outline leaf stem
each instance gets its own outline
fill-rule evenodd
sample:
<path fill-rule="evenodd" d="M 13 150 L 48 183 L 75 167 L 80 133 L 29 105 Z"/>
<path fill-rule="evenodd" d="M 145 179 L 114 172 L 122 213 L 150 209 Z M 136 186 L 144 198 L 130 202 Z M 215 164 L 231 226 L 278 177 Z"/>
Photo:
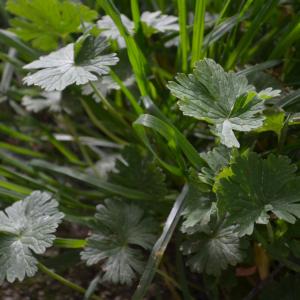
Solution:
<path fill-rule="evenodd" d="M 38 264 L 38 268 L 43 272 L 53 279 L 70 288 L 82 294 L 85 294 L 86 290 L 80 286 L 70 281 L 59 275 L 53 271 L 47 268 L 46 266 L 39 262 Z M 96 300 L 101 300 L 101 298 L 94 295 L 90 298 Z"/>
<path fill-rule="evenodd" d="M 95 85 L 94 83 L 90 81 L 89 83 L 94 92 L 99 98 L 102 102 L 108 111 L 114 116 L 124 125 L 127 127 L 128 127 L 128 124 L 122 117 L 109 102 L 104 96 L 101 92 Z"/>
<path fill-rule="evenodd" d="M 95 126 L 112 140 L 117 143 L 123 145 L 127 144 L 128 143 L 115 135 L 104 126 L 100 120 L 98 120 L 92 111 L 82 98 L 80 98 L 81 103 L 89 117 L 92 122 Z"/>

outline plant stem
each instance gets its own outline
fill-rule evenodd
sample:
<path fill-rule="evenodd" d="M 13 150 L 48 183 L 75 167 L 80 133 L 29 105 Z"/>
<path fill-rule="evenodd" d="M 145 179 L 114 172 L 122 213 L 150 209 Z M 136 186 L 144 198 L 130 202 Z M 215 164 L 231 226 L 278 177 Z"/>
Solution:
<path fill-rule="evenodd" d="M 101 92 L 95 85 L 94 83 L 90 81 L 89 83 L 92 88 L 94 92 L 99 98 L 102 102 L 108 111 L 114 116 L 124 125 L 127 127 L 128 127 L 128 124 L 122 117 L 114 108 L 104 96 Z"/>
<path fill-rule="evenodd" d="M 80 286 L 70 281 L 59 275 L 53 271 L 47 268 L 46 266 L 39 262 L 38 264 L 38 268 L 43 272 L 53 279 L 70 288 L 82 294 L 85 294 L 86 290 Z M 101 298 L 94 295 L 90 298 L 96 300 L 101 300 Z"/>
<path fill-rule="evenodd" d="M 143 113 L 143 109 L 142 108 L 138 103 L 134 96 L 128 88 L 124 85 L 123 81 L 119 78 L 117 74 L 111 70 L 110 73 L 111 77 L 118 83 L 122 91 L 128 99 L 131 104 L 138 115 L 142 114 Z"/>
<path fill-rule="evenodd" d="M 117 143 L 123 145 L 127 144 L 128 143 L 115 135 L 110 131 L 102 124 L 100 120 L 98 120 L 92 111 L 82 98 L 80 98 L 81 103 L 89 117 L 93 124 L 105 134 L 112 140 Z"/>

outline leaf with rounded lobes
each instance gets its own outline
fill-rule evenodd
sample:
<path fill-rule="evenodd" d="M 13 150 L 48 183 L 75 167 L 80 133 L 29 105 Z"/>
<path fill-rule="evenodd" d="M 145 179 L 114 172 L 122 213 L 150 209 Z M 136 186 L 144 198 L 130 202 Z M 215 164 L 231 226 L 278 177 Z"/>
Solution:
<path fill-rule="evenodd" d="M 104 280 L 116 283 L 126 284 L 130 285 L 137 274 L 143 272 L 144 263 L 142 249 L 146 250 L 151 249 L 155 240 L 155 235 L 156 227 L 152 220 L 144 216 L 144 212 L 138 207 L 132 204 L 127 204 L 120 201 L 107 199 L 104 205 L 98 205 L 95 217 L 97 222 L 97 227 L 91 237 L 87 241 L 87 246 L 81 253 L 81 258 L 87 262 L 87 265 L 92 265 L 103 261 Z"/>
<path fill-rule="evenodd" d="M 41 87 L 47 91 L 59 91 L 63 90 L 68 86 L 72 84 L 80 85 L 88 83 L 90 81 L 96 81 L 98 77 L 109 73 L 110 69 L 109 66 L 115 65 L 119 60 L 115 53 L 103 55 L 100 55 L 107 46 L 105 39 L 101 37 L 95 38 L 89 36 L 83 41 L 78 41 L 77 44 L 71 43 L 64 47 L 45 56 L 41 56 L 38 60 L 24 66 L 25 69 L 35 69 L 39 71 L 28 75 L 22 80 L 28 85 L 36 85 Z M 75 49 L 79 45 L 80 47 L 75 55 Z"/>
<path fill-rule="evenodd" d="M 197 232 L 206 232 L 210 230 L 208 225 L 211 219 L 211 216 L 216 213 L 216 200 L 214 196 L 206 190 L 199 178 L 197 172 L 191 172 L 189 180 L 189 190 L 185 202 L 184 209 L 182 213 L 184 220 L 181 227 L 181 232 L 189 234 L 193 234 Z"/>
<path fill-rule="evenodd" d="M 58 204 L 56 200 L 52 199 L 51 195 L 45 192 L 35 191 L 23 200 L 16 202 L 4 211 L 0 211 L 0 283 L 4 283 L 5 277 L 9 282 L 13 282 L 17 279 L 21 281 L 27 276 L 31 277 L 37 272 L 37 261 L 32 253 L 42 254 L 52 245 L 55 238 L 53 234 L 64 216 L 65 215 L 57 210 Z"/>
<path fill-rule="evenodd" d="M 242 236 L 246 234 L 251 235 L 253 231 L 255 223 L 263 224 L 267 224 L 270 218 L 269 213 L 272 213 L 280 219 L 284 220 L 289 223 L 295 223 L 296 218 L 300 218 L 300 177 L 295 175 L 296 170 L 296 166 L 290 163 L 290 160 L 284 156 L 269 155 L 267 159 L 260 158 L 258 154 L 251 152 L 237 157 L 231 165 L 231 173 L 228 177 L 221 178 L 217 186 L 218 206 L 220 209 L 229 213 L 229 222 L 239 225 L 239 235 Z"/>
<path fill-rule="evenodd" d="M 239 143 L 234 133 L 234 130 L 247 132 L 260 127 L 263 123 L 264 117 L 262 113 L 264 108 L 263 99 L 258 96 L 253 86 L 249 85 L 246 77 L 242 75 L 238 75 L 233 72 L 226 73 L 220 65 L 210 59 L 205 59 L 197 62 L 194 69 L 193 74 L 178 74 L 176 77 L 177 82 L 169 82 L 168 87 L 173 95 L 180 99 L 178 102 L 179 107 L 183 114 L 202 120 L 214 125 L 213 130 L 216 135 L 220 138 L 221 143 L 229 147 L 239 147 Z"/>
<path fill-rule="evenodd" d="M 182 245 L 181 249 L 185 255 L 192 256 L 186 261 L 192 270 L 200 273 L 205 272 L 208 274 L 212 274 L 216 276 L 220 275 L 221 271 L 225 269 L 230 265 L 235 265 L 242 260 L 243 252 L 243 247 L 239 239 L 238 234 L 236 231 L 236 226 L 230 226 L 226 225 L 226 220 L 221 220 L 215 215 L 209 223 L 209 230 L 205 233 L 197 233 L 189 237 Z"/>

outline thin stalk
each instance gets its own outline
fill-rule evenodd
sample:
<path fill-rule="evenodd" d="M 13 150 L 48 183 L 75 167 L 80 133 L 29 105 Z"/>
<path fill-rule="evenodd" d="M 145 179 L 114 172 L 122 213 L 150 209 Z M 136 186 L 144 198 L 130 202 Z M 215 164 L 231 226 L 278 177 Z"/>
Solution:
<path fill-rule="evenodd" d="M 93 124 L 106 135 L 112 140 L 117 143 L 120 144 L 124 145 L 128 143 L 115 135 L 110 131 L 102 124 L 100 120 L 98 120 L 92 111 L 82 98 L 80 98 L 81 103 L 83 107 L 88 115 Z"/>
<path fill-rule="evenodd" d="M 134 96 L 128 88 L 124 85 L 123 81 L 119 78 L 117 74 L 111 70 L 110 73 L 111 77 L 118 83 L 122 91 L 128 99 L 134 109 L 138 115 L 142 114 L 143 112 L 143 110 L 141 106 L 139 105 Z"/>
<path fill-rule="evenodd" d="M 108 111 L 114 116 L 123 124 L 127 127 L 128 127 L 128 124 L 123 118 L 114 108 L 109 102 L 103 95 L 100 90 L 96 87 L 94 83 L 90 81 L 89 83 L 92 88 L 94 92 L 100 99 Z"/>
<path fill-rule="evenodd" d="M 188 61 L 189 41 L 187 31 L 187 20 L 186 1 L 184 0 L 179 0 L 177 1 L 178 7 L 179 22 L 180 30 L 180 44 L 178 50 L 181 55 L 181 59 L 182 67 L 181 66 L 182 71 L 186 73 L 188 70 Z"/>
<path fill-rule="evenodd" d="M 53 271 L 47 268 L 46 266 L 39 262 L 38 264 L 38 268 L 43 272 L 53 279 L 70 288 L 82 294 L 85 294 L 86 290 L 80 286 L 70 281 L 59 275 Z M 97 296 L 94 295 L 90 298 L 96 300 L 101 300 L 101 298 Z"/>
<path fill-rule="evenodd" d="M 81 152 L 83 157 L 87 164 L 88 165 L 92 168 L 95 168 L 93 162 L 85 148 L 85 146 L 81 143 L 76 130 L 75 128 L 67 116 L 63 116 L 63 119 L 66 125 L 71 133 Z M 95 169 L 94 171 L 97 173 Z"/>
<path fill-rule="evenodd" d="M 193 68 L 196 61 L 202 58 L 203 56 L 202 50 L 203 42 L 204 31 L 205 21 L 205 14 L 206 0 L 197 0 L 196 3 L 194 20 L 193 31 L 192 52 L 191 63 L 191 67 Z"/>

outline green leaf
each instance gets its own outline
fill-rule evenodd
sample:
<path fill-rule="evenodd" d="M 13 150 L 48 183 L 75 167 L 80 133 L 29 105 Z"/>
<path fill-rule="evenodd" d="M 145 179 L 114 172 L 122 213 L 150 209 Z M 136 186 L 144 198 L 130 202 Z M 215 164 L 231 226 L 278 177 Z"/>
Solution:
<path fill-rule="evenodd" d="M 81 254 L 82 259 L 86 261 L 89 266 L 103 261 L 104 280 L 116 283 L 126 284 L 130 285 L 137 274 L 142 273 L 144 265 L 142 249 L 147 250 L 151 248 L 155 240 L 155 233 L 156 227 L 151 218 L 144 217 L 144 212 L 138 207 L 132 204 L 127 204 L 123 202 L 115 200 L 106 200 L 104 205 L 98 205 L 95 217 L 97 222 L 97 229 L 87 241 L 87 246 Z"/>
<path fill-rule="evenodd" d="M 235 265 L 242 260 L 243 248 L 236 232 L 236 226 L 227 226 L 225 220 L 218 220 L 218 218 L 213 218 L 209 224 L 209 231 L 206 233 L 199 233 L 189 237 L 187 241 L 184 242 L 181 249 L 185 255 L 191 255 L 187 262 L 193 271 L 201 272 L 206 272 L 207 274 L 220 275 L 221 271 L 225 269 L 230 265 Z"/>
<path fill-rule="evenodd" d="M 64 89 L 68 86 L 75 83 L 78 85 L 86 84 L 90 81 L 94 81 L 98 80 L 97 74 L 99 76 L 110 73 L 110 66 L 115 65 L 119 60 L 115 53 L 103 55 L 100 55 L 108 46 L 104 38 L 100 37 L 96 38 L 89 36 L 83 41 L 79 40 L 76 45 L 72 43 L 58 50 L 53 52 L 46 56 L 42 56 L 37 60 L 23 67 L 26 69 L 34 69 L 39 71 L 28 75 L 22 80 L 28 85 L 37 85 L 48 91 L 60 91 Z M 78 50 L 76 54 L 75 48 Z"/>
<path fill-rule="evenodd" d="M 221 178 L 217 188 L 218 202 L 219 207 L 230 214 L 229 221 L 239 225 L 240 236 L 247 234 L 252 234 L 255 223 L 263 224 L 267 224 L 270 218 L 269 213 L 275 214 L 278 218 L 290 223 L 295 223 L 296 219 L 300 217 L 300 177 L 295 175 L 296 170 L 296 166 L 290 163 L 290 160 L 284 156 L 269 155 L 267 159 L 261 159 L 257 153 L 247 153 L 237 157 L 231 166 L 232 174 L 225 178 Z"/>
<path fill-rule="evenodd" d="M 13 205 L 0 212 L 0 284 L 6 279 L 10 282 L 14 282 L 17 279 L 21 281 L 27 276 L 31 277 L 37 272 L 37 261 L 32 253 L 42 254 L 52 245 L 55 238 L 53 234 L 64 216 L 65 215 L 57 210 L 58 204 L 56 200 L 52 199 L 51 195 L 45 192 L 33 191 L 29 196 L 22 200 L 14 203 Z"/>
<path fill-rule="evenodd" d="M 162 198 L 166 195 L 167 191 L 165 184 L 165 175 L 161 170 L 155 163 L 152 158 L 148 157 L 144 157 L 138 149 L 133 147 L 126 147 L 122 154 L 122 159 L 117 160 L 116 167 L 115 165 L 116 172 L 111 172 L 109 178 L 109 182 L 122 186 L 140 191 L 150 195 L 157 200 Z"/>
<path fill-rule="evenodd" d="M 173 95 L 180 99 L 178 102 L 179 107 L 183 114 L 202 120 L 214 125 L 214 132 L 221 139 L 221 143 L 229 147 L 239 147 L 239 143 L 234 134 L 233 130 L 242 131 L 250 131 L 261 126 L 264 119 L 262 112 L 264 107 L 262 99 L 257 97 L 253 86 L 249 85 L 245 76 L 239 75 L 232 72 L 226 73 L 221 66 L 217 64 L 211 59 L 205 59 L 196 63 L 193 73 L 188 75 L 182 74 L 178 74 L 176 77 L 177 82 L 169 82 L 168 87 L 171 91 Z"/>
<path fill-rule="evenodd" d="M 93 20 L 97 17 L 97 12 L 90 9 L 87 6 L 69 1 L 49 0 L 9 0 L 6 7 L 9 12 L 17 16 L 9 21 L 12 26 L 12 30 L 22 39 L 25 41 L 30 41 L 35 48 L 36 48 L 46 51 L 56 49 L 61 38 L 65 39 L 72 33 L 79 32 L 82 22 L 89 22 Z"/>
<path fill-rule="evenodd" d="M 213 197 L 211 193 L 204 192 L 201 183 L 196 176 L 191 176 L 190 180 L 189 191 L 186 198 L 185 203 L 184 209 L 182 213 L 184 220 L 181 227 L 181 231 L 184 233 L 191 234 L 198 232 L 206 232 L 210 230 L 208 225 L 211 219 L 211 217 L 216 211 L 215 197 Z"/>
<path fill-rule="evenodd" d="M 258 132 L 272 131 L 276 133 L 278 137 L 280 137 L 283 126 L 284 126 L 285 114 L 283 111 L 281 111 L 273 109 L 269 109 L 264 112 L 266 118 L 265 119 L 262 127 L 257 129 Z"/>

